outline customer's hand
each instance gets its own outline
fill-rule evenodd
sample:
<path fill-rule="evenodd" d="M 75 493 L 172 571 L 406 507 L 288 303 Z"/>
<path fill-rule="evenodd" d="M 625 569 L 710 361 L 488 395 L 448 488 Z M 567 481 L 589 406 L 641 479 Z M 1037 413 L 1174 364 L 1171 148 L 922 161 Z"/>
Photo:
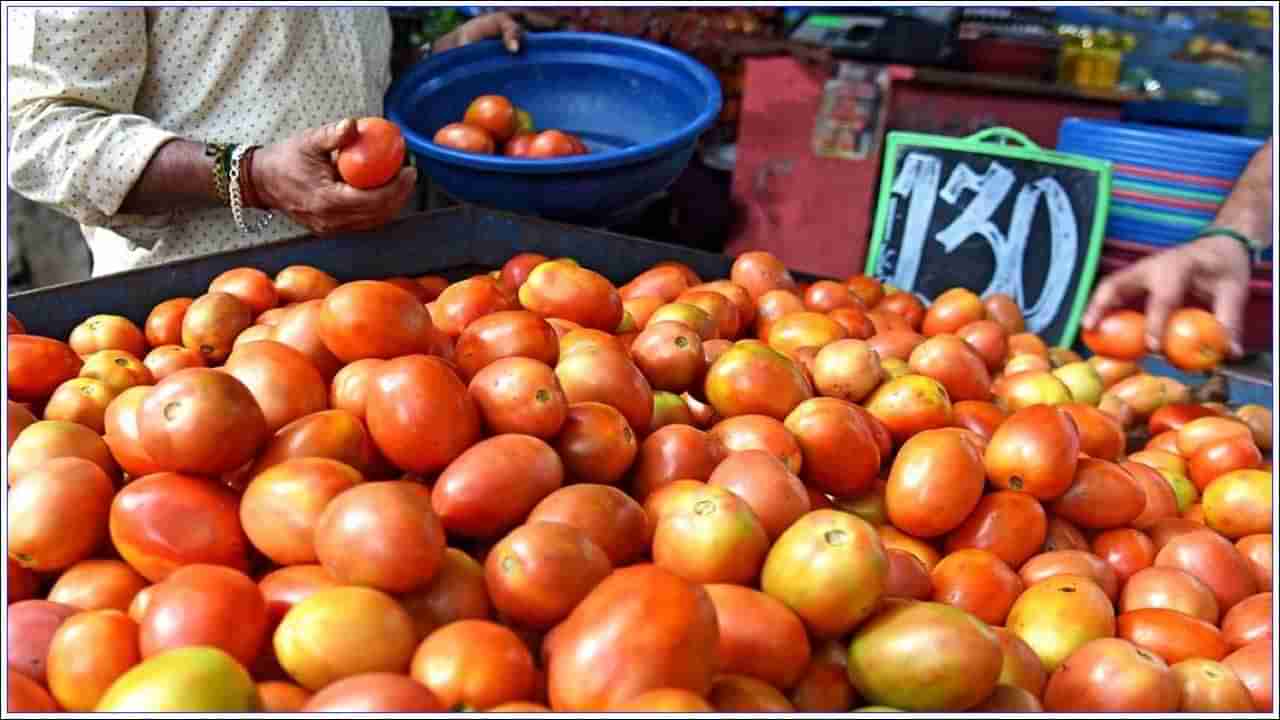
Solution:
<path fill-rule="evenodd" d="M 342 181 L 333 160 L 334 153 L 358 138 L 355 120 L 346 119 L 332 125 L 306 130 L 283 141 L 256 150 L 252 160 L 252 184 L 262 206 L 283 212 L 300 224 L 319 234 L 373 229 L 384 225 L 395 217 L 405 205 L 415 188 L 417 173 L 413 167 L 404 167 L 387 185 L 371 190 L 358 189 Z"/>
<path fill-rule="evenodd" d="M 1191 243 L 1150 256 L 1104 279 L 1096 289 L 1083 319 L 1085 329 L 1093 328 L 1108 311 L 1142 295 L 1146 296 L 1146 334 L 1149 350 L 1159 352 L 1166 323 L 1171 313 L 1181 306 L 1188 292 L 1212 304 L 1214 315 L 1225 327 L 1231 340 L 1230 355 L 1238 358 L 1242 353 L 1243 320 L 1250 278 L 1250 257 L 1243 245 L 1233 238 L 1222 236 L 1209 236 Z"/>
<path fill-rule="evenodd" d="M 435 41 L 432 45 L 432 53 L 438 53 L 490 38 L 501 37 L 508 52 L 515 53 L 519 51 L 523 31 L 521 27 L 510 14 L 503 12 L 483 14 L 471 20 Z"/>

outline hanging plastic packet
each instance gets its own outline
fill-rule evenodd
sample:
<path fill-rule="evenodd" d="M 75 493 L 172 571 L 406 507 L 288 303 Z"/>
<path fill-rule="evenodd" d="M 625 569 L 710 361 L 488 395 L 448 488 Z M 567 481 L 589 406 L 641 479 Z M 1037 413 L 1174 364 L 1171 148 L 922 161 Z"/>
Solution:
<path fill-rule="evenodd" d="M 882 129 L 884 108 L 888 85 L 887 71 L 881 67 L 841 61 L 835 76 L 826 83 L 812 138 L 813 151 L 817 156 L 859 160 L 875 152 Z"/>

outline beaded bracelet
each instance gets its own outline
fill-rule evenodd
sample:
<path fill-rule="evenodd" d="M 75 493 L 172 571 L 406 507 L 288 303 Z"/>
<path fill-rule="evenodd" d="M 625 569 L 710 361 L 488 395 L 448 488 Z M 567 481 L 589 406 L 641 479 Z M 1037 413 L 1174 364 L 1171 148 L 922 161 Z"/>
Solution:
<path fill-rule="evenodd" d="M 1262 243 L 1254 241 L 1247 236 L 1230 228 L 1220 226 L 1212 225 L 1204 228 L 1191 238 L 1192 241 L 1211 236 L 1222 236 L 1229 237 L 1243 244 L 1248 250 L 1259 252 L 1265 249 L 1266 246 Z"/>
<path fill-rule="evenodd" d="M 255 234 L 261 232 L 273 220 L 274 215 L 269 211 L 251 227 L 244 222 L 244 207 L 242 178 L 243 172 L 243 159 L 246 153 L 258 146 L 236 146 L 230 155 L 229 189 L 231 210 L 237 227 L 244 234 Z"/>
<path fill-rule="evenodd" d="M 212 169 L 215 193 L 221 202 L 230 205 L 229 184 L 229 159 L 236 146 L 231 144 L 215 143 L 206 143 L 204 155 L 214 160 Z"/>

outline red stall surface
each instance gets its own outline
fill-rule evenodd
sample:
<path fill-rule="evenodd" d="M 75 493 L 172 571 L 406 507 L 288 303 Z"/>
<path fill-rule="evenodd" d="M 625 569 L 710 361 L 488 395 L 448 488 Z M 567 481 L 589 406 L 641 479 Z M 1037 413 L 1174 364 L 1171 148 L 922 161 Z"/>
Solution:
<path fill-rule="evenodd" d="M 819 158 L 811 150 L 811 137 L 827 76 L 789 57 L 753 59 L 746 62 L 733 191 L 739 222 L 726 250 L 730 255 L 756 249 L 772 251 L 793 268 L 826 276 L 842 277 L 863 271 L 874 215 L 875 194 L 883 160 L 878 151 L 861 160 Z M 1118 102 L 1060 93 L 1038 84 L 891 65 L 887 129 L 964 136 L 991 124 L 1016 128 L 1046 149 L 1054 147 L 1060 122 L 1067 116 L 1119 118 L 1121 107 Z"/>

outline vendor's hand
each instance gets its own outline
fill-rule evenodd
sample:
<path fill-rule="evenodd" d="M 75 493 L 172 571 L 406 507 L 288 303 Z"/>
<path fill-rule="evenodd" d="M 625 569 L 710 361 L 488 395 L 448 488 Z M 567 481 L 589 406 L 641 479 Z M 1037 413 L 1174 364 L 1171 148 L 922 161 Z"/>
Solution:
<path fill-rule="evenodd" d="M 397 176 L 384 186 L 369 190 L 358 189 L 342 181 L 333 160 L 334 153 L 358 138 L 355 120 L 346 119 L 332 125 L 306 130 L 283 141 L 255 150 L 252 163 L 252 183 L 261 205 L 284 213 L 300 224 L 319 234 L 373 229 L 384 225 L 395 217 L 405 205 L 415 188 L 417 173 L 413 167 L 402 168 Z"/>
<path fill-rule="evenodd" d="M 432 53 L 435 54 L 476 42 L 492 38 L 501 37 L 508 52 L 515 53 L 519 51 L 523 31 L 521 27 L 510 14 L 502 12 L 484 14 L 469 21 L 432 43 Z"/>
<path fill-rule="evenodd" d="M 1165 326 L 1171 313 L 1181 305 L 1188 291 L 1193 295 L 1212 303 L 1214 314 L 1226 329 L 1231 340 L 1230 355 L 1240 357 L 1244 309 L 1247 301 L 1250 276 L 1250 257 L 1243 245 L 1233 238 L 1222 236 L 1209 236 L 1191 243 L 1147 257 L 1122 271 L 1110 275 L 1098 285 L 1084 316 L 1083 326 L 1091 330 L 1109 310 L 1145 294 L 1147 299 L 1145 312 L 1147 343 L 1150 351 L 1160 351 Z"/>

